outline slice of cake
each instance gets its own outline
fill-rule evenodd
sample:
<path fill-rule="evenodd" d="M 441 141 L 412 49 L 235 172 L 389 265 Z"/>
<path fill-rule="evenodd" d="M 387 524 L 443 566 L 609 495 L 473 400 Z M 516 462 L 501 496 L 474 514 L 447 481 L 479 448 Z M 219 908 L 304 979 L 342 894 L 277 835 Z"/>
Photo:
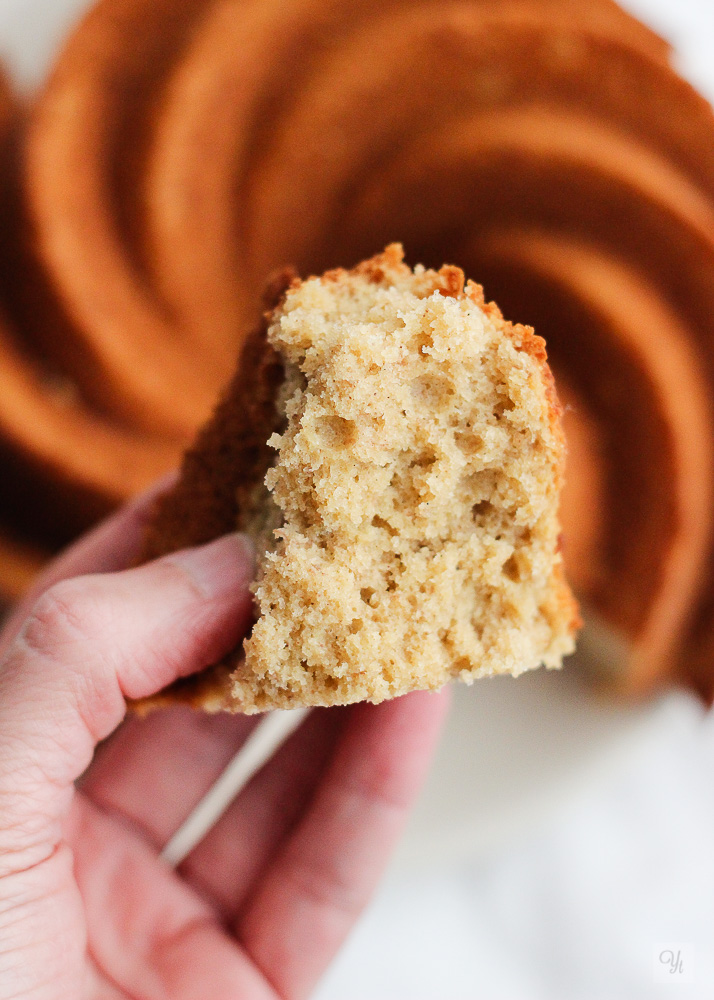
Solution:
<path fill-rule="evenodd" d="M 337 270 L 302 281 L 288 275 L 274 288 L 264 327 L 247 342 L 238 374 L 195 447 L 186 456 L 179 485 L 161 502 L 146 542 L 146 559 L 236 529 L 250 533 L 258 551 L 254 625 L 242 648 L 221 665 L 174 687 L 158 699 L 181 697 L 203 707 L 252 713 L 274 708 L 384 700 L 414 689 L 437 689 L 453 678 L 465 680 L 502 673 L 518 674 L 541 664 L 555 668 L 573 648 L 578 609 L 564 578 L 560 556 L 558 510 L 565 451 L 558 404 L 542 340 L 526 327 L 509 324 L 457 267 L 445 266 L 439 272 L 405 266 L 401 246 L 395 245 L 350 271 Z"/>

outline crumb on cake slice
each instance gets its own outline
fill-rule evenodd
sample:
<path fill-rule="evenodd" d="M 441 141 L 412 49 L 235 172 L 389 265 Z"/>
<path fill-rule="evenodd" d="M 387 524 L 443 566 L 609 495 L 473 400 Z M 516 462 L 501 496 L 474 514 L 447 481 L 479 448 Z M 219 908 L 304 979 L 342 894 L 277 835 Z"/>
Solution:
<path fill-rule="evenodd" d="M 256 544 L 255 620 L 250 636 L 224 661 L 132 706 L 141 712 L 181 700 L 206 711 L 260 712 L 270 709 L 384 700 L 415 689 L 437 689 L 453 678 L 465 680 L 502 673 L 518 674 L 541 664 L 555 668 L 573 648 L 579 610 L 562 573 L 558 511 L 565 454 L 559 407 L 542 340 L 529 328 L 508 323 L 458 267 L 444 266 L 438 272 L 404 265 L 402 247 L 396 244 L 351 270 L 336 270 L 302 281 L 286 270 L 267 287 L 264 323 L 246 341 L 237 373 L 185 459 L 177 485 L 159 502 L 145 539 L 144 560 L 239 529 L 248 533 Z"/>
<path fill-rule="evenodd" d="M 578 610 L 562 573 L 558 513 L 565 449 L 559 410 L 543 342 L 530 328 L 509 324 L 458 267 L 444 266 L 439 272 L 404 265 L 400 245 L 393 246 L 350 271 L 340 269 L 291 284 L 269 320 L 267 339 L 286 367 L 276 403 L 284 426 L 267 442 L 276 455 L 263 483 L 255 485 L 239 516 L 239 526 L 253 535 L 259 552 L 255 624 L 231 679 L 231 697 L 241 711 L 384 700 L 414 689 L 437 689 L 453 678 L 465 680 L 502 673 L 518 674 L 541 664 L 556 668 L 573 649 Z"/>

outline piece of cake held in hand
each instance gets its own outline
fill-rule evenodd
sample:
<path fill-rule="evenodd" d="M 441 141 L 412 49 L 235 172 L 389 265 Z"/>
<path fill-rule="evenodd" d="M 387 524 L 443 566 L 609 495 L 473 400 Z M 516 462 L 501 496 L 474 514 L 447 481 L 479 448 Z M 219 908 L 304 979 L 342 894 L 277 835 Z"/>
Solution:
<path fill-rule="evenodd" d="M 287 275 L 272 290 L 272 307 L 261 330 L 247 341 L 236 378 L 184 463 L 179 484 L 160 504 L 147 536 L 146 559 L 238 529 L 252 536 L 258 552 L 254 625 L 243 646 L 223 663 L 164 692 L 145 706 L 179 698 L 207 709 L 252 713 L 274 708 L 381 701 L 415 689 L 437 689 L 453 678 L 465 680 L 501 673 L 517 674 L 541 664 L 555 668 L 573 648 L 578 609 L 564 578 L 559 547 L 558 509 L 565 451 L 560 415 L 543 341 L 527 327 L 509 324 L 457 267 L 445 266 L 438 272 L 405 266 L 399 245 L 348 271 L 337 270 L 303 281 Z"/>

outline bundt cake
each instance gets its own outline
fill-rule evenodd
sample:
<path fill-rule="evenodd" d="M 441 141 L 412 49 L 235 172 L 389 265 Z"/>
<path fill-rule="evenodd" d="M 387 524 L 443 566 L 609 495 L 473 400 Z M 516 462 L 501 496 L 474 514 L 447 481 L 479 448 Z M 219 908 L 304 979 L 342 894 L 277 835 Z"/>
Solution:
<path fill-rule="evenodd" d="M 709 325 L 714 306 L 714 122 L 710 106 L 670 66 L 668 44 L 610 0 L 453 0 L 446 2 L 304 0 L 99 0 L 74 27 L 44 86 L 21 115 L 7 93 L 0 95 L 12 167 L 0 169 L 0 208 L 4 216 L 0 305 L 0 446 L 4 475 L 0 523 L 12 555 L 0 565 L 1 593 L 13 597 L 47 553 L 174 463 L 207 415 L 241 344 L 260 316 L 260 290 L 270 271 L 293 264 L 302 275 L 353 264 L 398 239 L 427 267 L 451 260 L 484 283 L 487 295 L 546 338 L 553 370 L 569 409 L 565 416 L 573 476 L 563 498 L 564 558 L 588 614 L 602 620 L 628 651 L 610 682 L 633 694 L 678 681 L 714 698 L 714 546 L 711 522 L 714 354 Z"/>

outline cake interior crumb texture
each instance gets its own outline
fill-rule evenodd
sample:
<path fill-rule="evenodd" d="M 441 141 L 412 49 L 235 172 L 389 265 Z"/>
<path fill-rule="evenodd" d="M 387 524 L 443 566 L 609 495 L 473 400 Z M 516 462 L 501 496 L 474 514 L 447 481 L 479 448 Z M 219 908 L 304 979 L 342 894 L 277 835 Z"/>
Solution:
<path fill-rule="evenodd" d="M 465 680 L 502 673 L 518 674 L 541 664 L 555 668 L 573 648 L 578 611 L 562 574 L 557 514 L 564 462 L 564 438 L 543 342 L 528 328 L 508 323 L 458 268 L 445 266 L 438 272 L 403 265 L 401 247 L 395 245 L 351 271 L 339 270 L 292 284 L 269 322 L 268 340 L 284 362 L 286 375 L 278 400 L 284 427 L 269 440 L 276 459 L 238 524 L 254 536 L 260 555 L 255 586 L 257 620 L 232 675 L 232 700 L 245 712 L 298 705 L 380 701 L 414 689 L 438 689 L 453 677 Z"/>

